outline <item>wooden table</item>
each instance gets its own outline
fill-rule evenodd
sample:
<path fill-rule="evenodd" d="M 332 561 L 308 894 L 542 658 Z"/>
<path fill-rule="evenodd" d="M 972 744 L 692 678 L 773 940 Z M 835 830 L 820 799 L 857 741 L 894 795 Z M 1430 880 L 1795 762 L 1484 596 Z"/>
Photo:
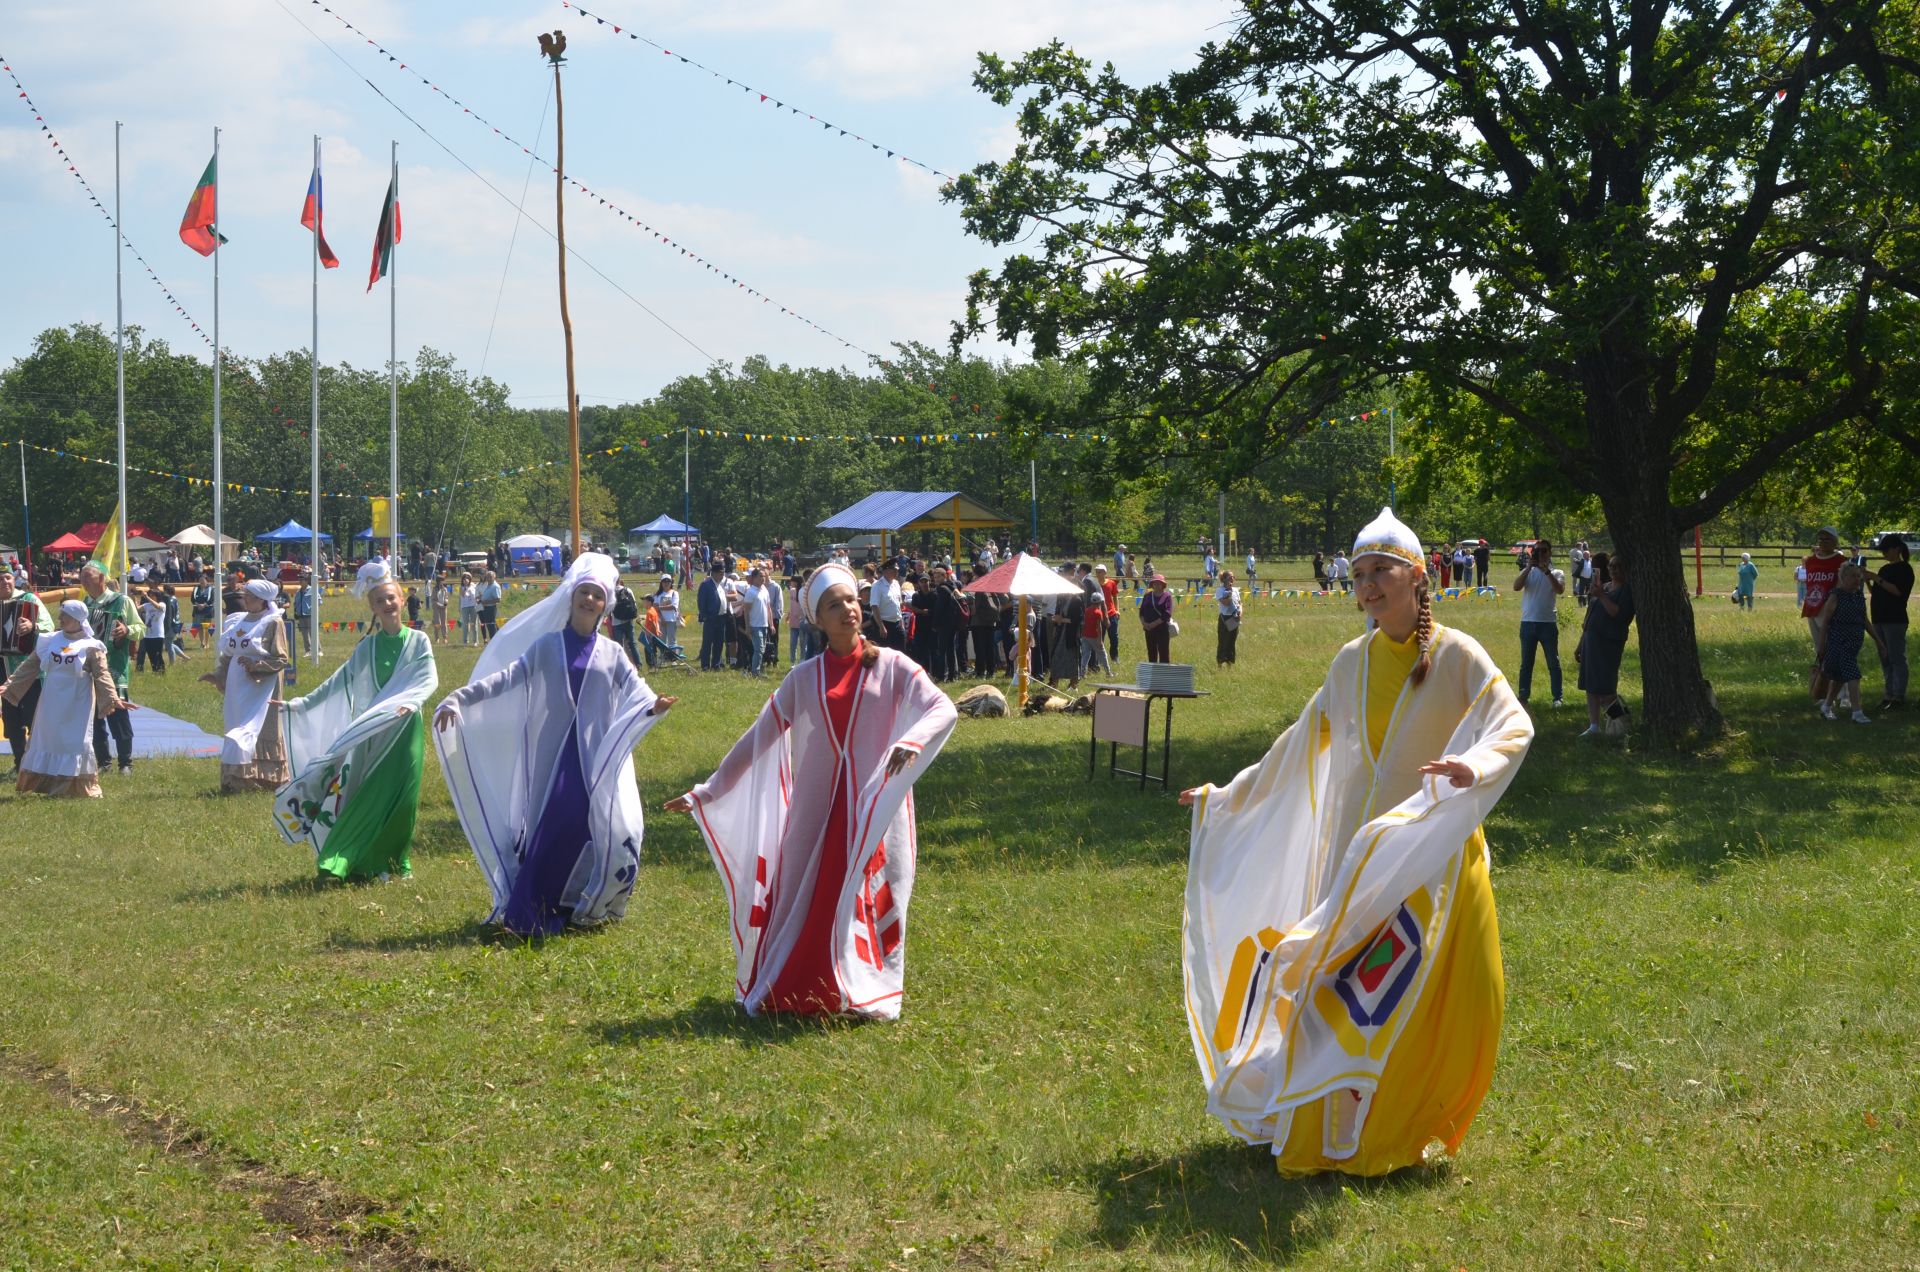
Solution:
<path fill-rule="evenodd" d="M 1089 779 L 1096 773 L 1098 744 L 1102 740 L 1109 742 L 1109 776 L 1123 775 L 1138 778 L 1143 792 L 1149 780 L 1157 781 L 1165 788 L 1169 787 L 1172 709 L 1174 700 L 1206 697 L 1206 691 L 1172 692 L 1146 689 L 1134 684 L 1094 684 L 1089 759 Z M 1150 741 L 1153 706 L 1156 699 L 1165 701 L 1161 773 L 1151 773 Z M 1136 746 L 1142 750 L 1141 770 L 1120 769 L 1117 762 L 1118 745 Z"/>

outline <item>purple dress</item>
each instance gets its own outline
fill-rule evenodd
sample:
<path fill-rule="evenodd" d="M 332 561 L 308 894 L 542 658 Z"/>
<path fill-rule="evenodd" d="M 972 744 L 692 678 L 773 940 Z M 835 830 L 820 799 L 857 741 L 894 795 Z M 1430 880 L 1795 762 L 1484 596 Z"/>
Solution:
<path fill-rule="evenodd" d="M 571 918 L 571 907 L 562 903 L 566 887 L 590 839 L 588 786 L 582 770 L 577 730 L 570 730 L 533 832 L 520 852 L 520 867 L 504 910 L 503 923 L 509 931 L 522 935 L 554 935 L 565 929 Z M 570 624 L 562 630 L 570 694 L 576 704 L 597 635 L 579 636 Z"/>

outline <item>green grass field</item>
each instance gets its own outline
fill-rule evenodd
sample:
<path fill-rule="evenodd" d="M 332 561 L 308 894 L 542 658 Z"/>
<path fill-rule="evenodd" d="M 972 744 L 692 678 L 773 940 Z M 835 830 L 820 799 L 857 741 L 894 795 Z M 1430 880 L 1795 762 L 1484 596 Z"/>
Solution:
<path fill-rule="evenodd" d="M 1831 725 L 1806 706 L 1804 633 L 1787 602 L 1744 616 L 1711 595 L 1698 611 L 1707 664 L 1733 732 L 1704 756 L 1580 741 L 1567 615 L 1568 707 L 1539 710 L 1540 739 L 1489 827 L 1509 993 L 1499 1072 L 1458 1160 L 1376 1181 L 1286 1181 L 1207 1117 L 1180 1007 L 1179 934 L 1187 819 L 1168 796 L 1087 777 L 1084 718 L 966 720 L 919 788 L 922 837 L 904 1020 L 892 1026 L 746 1020 L 732 1003 L 723 900 L 689 821 L 652 814 L 640 884 L 623 924 L 528 945 L 486 931 L 487 897 L 431 758 L 410 882 L 324 890 L 270 826 L 267 795 L 220 798 L 212 762 L 147 762 L 94 803 L 0 794 L 0 1136 L 0 1267 L 917 1268 L 1920 1268 L 1920 1038 L 1913 715 Z M 1257 601 L 1242 633 L 1238 669 L 1213 670 L 1211 617 L 1183 606 L 1174 657 L 1198 662 L 1209 697 L 1176 717 L 1176 783 L 1225 778 L 1258 755 L 1298 710 L 1359 618 L 1336 602 Z M 684 701 L 638 753 L 650 808 L 706 775 L 769 688 L 726 675 L 656 678 Z M 218 730 L 219 706 L 195 662 L 135 683 L 135 698 Z M 1517 607 L 1509 600 L 1441 607 L 1517 675 Z M 442 686 L 464 679 L 472 653 L 444 653 Z"/>

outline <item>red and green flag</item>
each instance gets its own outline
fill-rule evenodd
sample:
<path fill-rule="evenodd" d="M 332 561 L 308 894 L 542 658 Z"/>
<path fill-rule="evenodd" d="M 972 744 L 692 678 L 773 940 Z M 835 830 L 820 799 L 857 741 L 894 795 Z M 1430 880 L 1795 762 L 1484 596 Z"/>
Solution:
<path fill-rule="evenodd" d="M 217 242 L 226 243 L 225 237 L 217 232 L 217 158 L 211 158 L 194 191 L 180 226 L 179 233 L 181 241 L 203 256 L 213 254 Z"/>
<path fill-rule="evenodd" d="M 397 171 L 391 179 L 376 234 L 368 286 L 368 290 L 391 270 L 394 249 L 401 238 L 401 217 L 397 189 Z"/>

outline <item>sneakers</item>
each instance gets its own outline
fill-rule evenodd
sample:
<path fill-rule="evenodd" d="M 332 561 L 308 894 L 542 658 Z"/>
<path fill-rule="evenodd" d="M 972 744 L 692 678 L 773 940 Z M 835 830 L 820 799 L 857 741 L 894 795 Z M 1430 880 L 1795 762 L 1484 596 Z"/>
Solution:
<path fill-rule="evenodd" d="M 1823 700 L 1818 704 L 1818 710 L 1821 717 L 1827 720 L 1832 721 L 1837 720 L 1837 716 L 1830 702 Z"/>
<path fill-rule="evenodd" d="M 1601 736 L 1601 731 L 1598 726 L 1590 725 L 1577 736 L 1580 739 L 1596 738 Z"/>
<path fill-rule="evenodd" d="M 1850 719 L 1857 724 L 1867 724 L 1871 723 L 1871 718 L 1865 714 L 1862 710 L 1857 709 L 1852 712 Z"/>
<path fill-rule="evenodd" d="M 1554 708 L 1562 708 L 1565 704 L 1563 699 L 1559 698 L 1555 698 L 1550 705 Z"/>
<path fill-rule="evenodd" d="M 133 766 L 129 763 L 118 765 L 118 773 L 122 776 L 130 776 L 133 771 Z"/>

